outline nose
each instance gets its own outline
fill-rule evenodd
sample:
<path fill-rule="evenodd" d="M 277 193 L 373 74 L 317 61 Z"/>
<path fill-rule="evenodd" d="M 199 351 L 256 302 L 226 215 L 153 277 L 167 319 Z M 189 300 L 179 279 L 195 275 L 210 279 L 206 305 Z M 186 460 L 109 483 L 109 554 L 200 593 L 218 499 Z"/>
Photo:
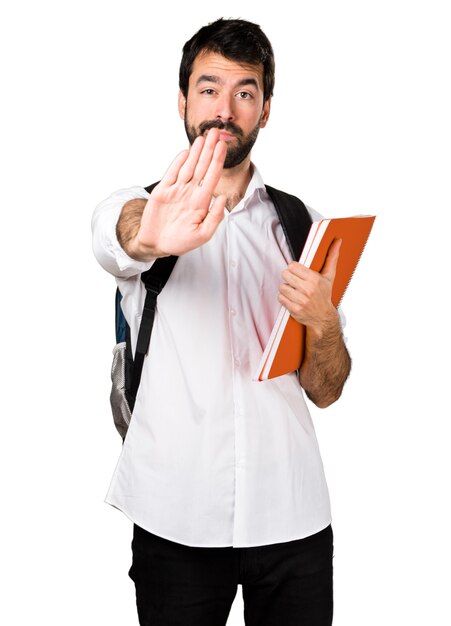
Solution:
<path fill-rule="evenodd" d="M 217 100 L 216 112 L 216 119 L 219 119 L 223 121 L 232 121 L 235 117 L 233 98 L 227 94 L 222 94 Z"/>

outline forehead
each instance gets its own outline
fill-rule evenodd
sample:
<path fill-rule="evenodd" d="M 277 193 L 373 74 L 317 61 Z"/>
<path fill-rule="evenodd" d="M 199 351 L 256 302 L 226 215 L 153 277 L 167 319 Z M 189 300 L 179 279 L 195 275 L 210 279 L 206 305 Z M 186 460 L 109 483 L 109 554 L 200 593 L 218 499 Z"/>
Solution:
<path fill-rule="evenodd" d="M 241 81 L 246 78 L 254 78 L 257 82 L 259 87 L 263 92 L 263 67 L 261 63 L 256 65 L 238 62 L 227 58 L 217 53 L 207 51 L 201 53 L 196 57 L 192 67 L 192 71 L 189 79 L 190 85 L 194 85 L 200 76 L 205 75 L 209 75 L 216 76 L 224 81 L 230 82 Z"/>

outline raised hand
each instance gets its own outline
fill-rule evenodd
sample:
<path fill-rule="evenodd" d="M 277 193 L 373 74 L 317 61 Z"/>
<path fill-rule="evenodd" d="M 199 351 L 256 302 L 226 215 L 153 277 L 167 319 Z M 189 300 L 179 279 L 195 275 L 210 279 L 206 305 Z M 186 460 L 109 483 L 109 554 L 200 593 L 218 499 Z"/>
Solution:
<path fill-rule="evenodd" d="M 211 202 L 222 171 L 227 150 L 226 142 L 219 140 L 219 129 L 211 129 L 206 137 L 197 137 L 190 149 L 182 152 L 177 156 L 158 185 L 154 189 L 144 209 L 134 245 L 142 257 L 163 256 L 172 254 L 181 255 L 207 242 L 212 236 L 223 218 L 226 199 L 225 196 L 218 196 Z"/>

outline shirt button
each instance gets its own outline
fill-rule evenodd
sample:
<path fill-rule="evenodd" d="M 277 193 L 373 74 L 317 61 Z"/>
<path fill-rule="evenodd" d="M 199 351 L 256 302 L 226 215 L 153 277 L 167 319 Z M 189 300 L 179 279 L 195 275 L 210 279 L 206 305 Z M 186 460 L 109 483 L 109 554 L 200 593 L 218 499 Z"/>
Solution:
<path fill-rule="evenodd" d="M 236 314 L 236 310 L 232 308 L 230 310 L 230 314 L 233 316 L 237 315 Z"/>
<path fill-rule="evenodd" d="M 231 264 L 231 267 L 235 268 L 237 264 L 233 259 L 230 264 Z"/>
<path fill-rule="evenodd" d="M 240 359 L 236 358 L 235 357 L 234 362 L 235 366 L 238 367 L 240 366 Z"/>

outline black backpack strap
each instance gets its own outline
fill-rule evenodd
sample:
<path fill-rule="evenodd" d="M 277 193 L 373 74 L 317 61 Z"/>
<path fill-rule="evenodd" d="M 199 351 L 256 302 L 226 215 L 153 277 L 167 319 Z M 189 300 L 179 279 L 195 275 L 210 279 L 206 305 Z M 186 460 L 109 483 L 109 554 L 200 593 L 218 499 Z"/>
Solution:
<path fill-rule="evenodd" d="M 145 357 L 148 351 L 155 315 L 157 300 L 159 294 L 165 285 L 178 258 L 177 256 L 160 257 L 155 261 L 150 269 L 142 273 L 141 277 L 146 289 L 146 294 L 141 321 L 136 344 L 132 374 L 130 386 L 127 395 L 127 399 L 132 412 L 136 397 L 139 386 Z M 150 193 L 157 183 L 145 188 Z"/>
<path fill-rule="evenodd" d="M 116 339 L 117 344 L 118 343 L 126 341 L 128 348 L 130 341 L 130 335 L 128 325 L 123 314 L 121 306 L 122 295 L 118 287 L 116 290 L 115 303 L 115 307 L 116 313 L 115 317 Z M 153 188 L 159 183 L 155 183 L 145 188 L 145 189 L 150 194 Z M 130 349 L 129 354 L 130 363 L 134 362 L 133 361 Z"/>
<path fill-rule="evenodd" d="M 134 405 L 140 382 L 144 360 L 148 350 L 154 321 L 157 301 L 157 297 L 165 285 L 178 258 L 174 256 L 158 258 L 154 263 L 151 268 L 142 274 L 141 277 L 146 288 L 146 296 L 135 350 L 132 377 L 128 398 L 129 404 Z M 130 406 L 131 410 L 134 406 Z"/>
<path fill-rule="evenodd" d="M 297 197 L 287 193 L 266 185 L 267 192 L 274 204 L 292 255 L 293 259 L 298 261 L 300 257 L 312 223 L 311 217 L 304 203 Z"/>

